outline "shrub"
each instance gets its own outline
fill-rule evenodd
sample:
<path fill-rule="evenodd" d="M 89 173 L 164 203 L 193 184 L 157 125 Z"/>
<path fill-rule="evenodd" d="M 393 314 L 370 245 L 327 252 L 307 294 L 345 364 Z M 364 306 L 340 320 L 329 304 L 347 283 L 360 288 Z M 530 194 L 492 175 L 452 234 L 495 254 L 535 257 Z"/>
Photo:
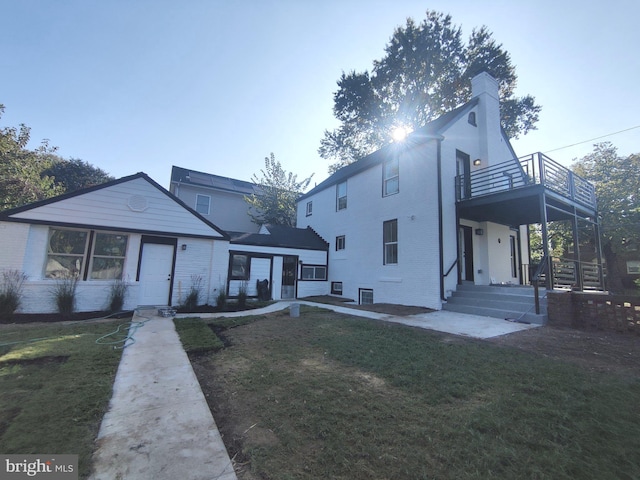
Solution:
<path fill-rule="evenodd" d="M 191 275 L 191 286 L 189 292 L 186 297 L 182 305 L 184 309 L 189 310 L 193 310 L 197 307 L 199 303 L 199 299 L 202 286 L 203 280 L 202 276 L 198 275 Z"/>
<path fill-rule="evenodd" d="M 125 301 L 129 286 L 129 284 L 127 281 L 120 279 L 115 279 L 111 286 L 109 298 L 109 312 L 117 312 L 122 311 Z"/>
<path fill-rule="evenodd" d="M 238 306 L 242 308 L 246 307 L 247 299 L 247 294 L 248 286 L 247 282 L 242 282 L 240 285 L 238 293 Z"/>
<path fill-rule="evenodd" d="M 74 312 L 76 300 L 76 292 L 78 281 L 78 274 L 69 274 L 58 279 L 53 289 L 53 295 L 55 299 L 58 312 L 63 315 L 69 315 Z"/>
<path fill-rule="evenodd" d="M 27 278 L 27 275 L 17 270 L 7 270 L 2 273 L 2 282 L 0 285 L 0 319 L 10 319 L 13 315 L 15 311 L 19 308 L 21 301 L 23 285 Z"/>
<path fill-rule="evenodd" d="M 639 289 L 640 287 L 640 278 L 636 279 L 635 278 L 634 282 Z"/>
<path fill-rule="evenodd" d="M 223 309 L 226 305 L 227 299 L 226 290 L 225 286 L 222 286 L 218 289 L 218 293 L 216 297 L 216 306 L 221 309 Z"/>

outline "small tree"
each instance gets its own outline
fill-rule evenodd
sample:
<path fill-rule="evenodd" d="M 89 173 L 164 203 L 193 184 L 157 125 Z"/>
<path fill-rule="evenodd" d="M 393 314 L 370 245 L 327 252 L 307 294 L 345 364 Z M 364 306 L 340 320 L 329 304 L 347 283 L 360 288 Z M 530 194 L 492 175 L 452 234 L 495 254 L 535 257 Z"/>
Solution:
<path fill-rule="evenodd" d="M 287 173 L 276 159 L 272 152 L 269 157 L 265 157 L 265 168 L 261 170 L 261 178 L 254 174 L 251 180 L 257 185 L 260 192 L 243 197 L 250 207 L 249 214 L 253 222 L 259 225 L 270 224 L 275 225 L 296 226 L 296 200 L 308 186 L 313 175 L 299 182 L 296 175 L 291 172 Z"/>

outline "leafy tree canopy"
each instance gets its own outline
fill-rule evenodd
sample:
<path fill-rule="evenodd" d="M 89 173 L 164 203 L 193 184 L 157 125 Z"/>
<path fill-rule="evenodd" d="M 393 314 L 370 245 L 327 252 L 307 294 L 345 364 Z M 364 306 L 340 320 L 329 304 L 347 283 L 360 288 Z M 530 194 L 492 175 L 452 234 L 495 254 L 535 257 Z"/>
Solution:
<path fill-rule="evenodd" d="M 320 157 L 337 161 L 329 169 L 334 171 L 380 148 L 391 140 L 391 131 L 397 127 L 416 129 L 468 100 L 471 94 L 470 79 L 484 70 L 498 80 L 500 87 L 502 125 L 509 136 L 515 138 L 535 128 L 540 108 L 532 96 L 514 97 L 517 78 L 509 53 L 493 39 L 492 34 L 485 26 L 473 29 L 467 43 L 463 41 L 461 29 L 452 23 L 451 16 L 428 10 L 425 19 L 419 24 L 409 17 L 405 26 L 396 29 L 385 49 L 385 57 L 374 62 L 372 71 L 343 73 L 337 83 L 339 88 L 334 94 L 334 115 L 342 124 L 334 130 L 326 131 L 319 150 Z"/>
<path fill-rule="evenodd" d="M 610 290 L 616 291 L 621 290 L 617 268 L 616 256 L 638 251 L 640 247 L 640 154 L 634 154 L 624 157 L 619 156 L 615 147 L 609 142 L 595 144 L 592 153 L 575 162 L 572 168 L 575 173 L 592 182 L 595 186 L 599 214 L 602 246 L 607 265 Z"/>
<path fill-rule="evenodd" d="M 291 172 L 287 173 L 272 152 L 269 157 L 265 157 L 265 168 L 260 170 L 261 176 L 253 174 L 251 181 L 259 187 L 260 193 L 244 197 L 250 207 L 249 214 L 253 222 L 260 225 L 266 224 L 292 226 L 296 226 L 296 200 L 308 186 L 313 175 L 299 182 L 296 175 Z"/>
<path fill-rule="evenodd" d="M 57 149 L 49 145 L 49 140 L 43 140 L 39 147 L 33 150 L 26 147 L 30 140 L 30 128 L 24 124 L 20 124 L 19 128 L 11 127 L 0 128 L 0 210 L 12 208 L 48 198 L 64 193 L 105 182 L 113 178 L 101 170 L 81 160 L 76 159 L 66 160 L 54 154 Z M 0 119 L 4 110 L 4 105 L 0 105 Z"/>

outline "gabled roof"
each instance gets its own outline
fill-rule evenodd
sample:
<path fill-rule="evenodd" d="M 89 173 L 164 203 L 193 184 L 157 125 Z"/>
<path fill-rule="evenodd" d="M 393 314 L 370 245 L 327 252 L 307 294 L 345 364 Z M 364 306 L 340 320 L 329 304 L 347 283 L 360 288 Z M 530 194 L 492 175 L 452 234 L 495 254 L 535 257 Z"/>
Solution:
<path fill-rule="evenodd" d="M 352 163 L 341 168 L 325 180 L 308 192 L 298 198 L 299 201 L 327 188 L 344 181 L 351 176 L 378 165 L 389 159 L 398 148 L 404 148 L 418 145 L 434 139 L 443 139 L 442 134 L 453 122 L 457 120 L 478 104 L 478 98 L 476 97 L 457 108 L 444 114 L 408 135 L 402 144 L 392 143 Z"/>
<path fill-rule="evenodd" d="M 308 227 L 304 229 L 277 225 L 266 225 L 264 226 L 269 233 L 258 233 L 226 232 L 231 239 L 230 242 L 233 245 L 246 245 L 263 246 L 287 248 L 294 248 L 312 250 L 320 250 L 325 251 L 329 249 L 329 244 L 312 229 Z"/>
<path fill-rule="evenodd" d="M 258 187 L 253 183 L 245 181 L 197 171 L 175 166 L 172 166 L 171 181 L 173 183 L 189 184 L 195 186 L 208 188 L 247 195 L 255 193 L 260 193 Z"/>
<path fill-rule="evenodd" d="M 209 238 L 229 239 L 226 233 L 157 183 L 143 172 L 87 188 L 0 212 L 0 221 L 27 223 L 113 230 L 119 229 L 124 231 Z"/>

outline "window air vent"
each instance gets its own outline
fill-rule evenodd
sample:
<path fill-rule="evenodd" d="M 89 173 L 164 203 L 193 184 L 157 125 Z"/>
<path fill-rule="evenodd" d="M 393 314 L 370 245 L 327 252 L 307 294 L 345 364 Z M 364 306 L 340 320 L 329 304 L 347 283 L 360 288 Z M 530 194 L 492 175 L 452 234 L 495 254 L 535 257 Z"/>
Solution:
<path fill-rule="evenodd" d="M 139 195 L 132 195 L 128 201 L 128 205 L 129 209 L 135 212 L 141 212 L 145 211 L 148 207 L 148 203 L 147 199 L 143 196 Z"/>

